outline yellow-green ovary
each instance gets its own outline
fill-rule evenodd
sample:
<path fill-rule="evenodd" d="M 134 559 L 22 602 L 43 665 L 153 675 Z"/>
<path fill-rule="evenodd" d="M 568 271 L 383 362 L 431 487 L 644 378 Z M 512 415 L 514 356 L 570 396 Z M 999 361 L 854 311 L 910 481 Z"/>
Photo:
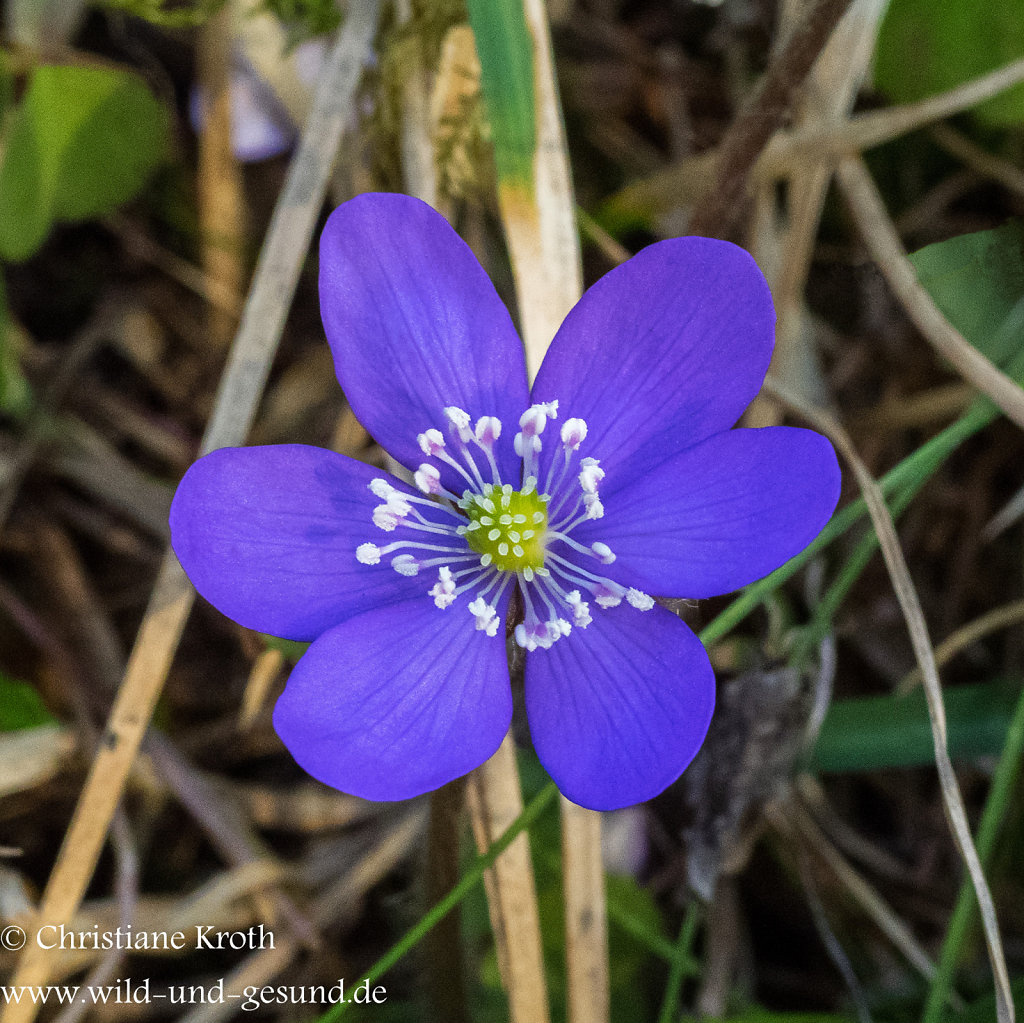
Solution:
<path fill-rule="evenodd" d="M 543 567 L 545 548 L 544 542 L 548 523 L 547 496 L 539 495 L 535 490 L 525 493 L 514 491 L 509 483 L 502 486 L 486 485 L 482 494 L 466 494 L 464 508 L 469 520 L 465 536 L 470 547 L 483 556 L 490 555 L 490 563 L 501 572 L 520 572 L 528 568 L 535 570 Z"/>

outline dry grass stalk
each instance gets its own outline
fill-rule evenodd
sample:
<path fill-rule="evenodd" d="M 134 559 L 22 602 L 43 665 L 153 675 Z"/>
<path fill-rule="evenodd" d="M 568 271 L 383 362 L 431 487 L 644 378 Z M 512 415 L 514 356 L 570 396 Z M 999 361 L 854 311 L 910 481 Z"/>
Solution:
<path fill-rule="evenodd" d="M 244 243 L 245 207 L 241 169 L 232 147 L 231 79 L 232 73 L 232 5 L 230 1 L 203 25 L 198 35 L 197 59 L 198 79 L 205 103 L 205 118 L 199 139 L 197 192 L 204 271 L 228 293 L 243 291 L 244 277 L 243 247 Z M 210 341 L 218 348 L 226 346 L 234 335 L 237 317 L 212 304 L 206 312 Z"/>
<path fill-rule="evenodd" d="M 556 331 L 582 292 L 582 270 L 575 216 L 576 211 L 566 142 L 554 74 L 547 12 L 541 0 L 524 0 L 523 11 L 533 45 L 536 133 L 531 191 L 505 183 L 499 184 L 499 202 L 513 267 L 529 375 L 532 380 Z M 563 811 L 563 875 L 565 894 L 568 1009 L 570 1023 L 603 1023 L 609 1016 L 609 982 L 604 881 L 601 865 L 600 816 L 575 807 Z M 508 820 L 491 833 L 494 838 L 516 816 L 512 812 Z M 533 1023 L 543 1017 L 520 1017 Z"/>
<path fill-rule="evenodd" d="M 274 213 L 252 287 L 202 447 L 206 450 L 243 442 L 254 417 L 326 189 L 327 180 L 350 110 L 364 59 L 376 30 L 378 11 L 376 0 L 370 0 L 354 9 L 335 44 L 319 83 L 313 111 Z M 101 745 L 91 769 L 39 908 L 38 919 L 55 925 L 67 921 L 78 907 L 95 867 L 115 809 L 164 682 L 194 598 L 193 590 L 170 550 L 165 557 Z M 27 949 L 12 981 L 15 985 L 45 985 L 50 969 L 50 956 L 34 944 Z M 30 1003 L 8 1006 L 3 1018 L 8 1023 L 22 1023 L 35 1017 L 36 1007 Z"/>
<path fill-rule="evenodd" d="M 832 440 L 854 471 L 871 519 L 896 596 L 905 619 L 912 646 L 922 675 L 933 737 L 936 763 L 945 809 L 955 843 L 971 879 L 977 899 L 995 984 L 997 1018 L 1000 1023 L 1014 1023 L 1015 1013 L 1008 972 L 993 901 L 971 833 L 958 783 L 949 757 L 946 720 L 938 671 L 923 612 L 900 546 L 893 521 L 880 489 L 859 457 L 844 429 L 830 415 L 808 406 L 793 395 L 781 391 L 777 385 L 768 383 L 777 397 L 796 410 Z"/>
<path fill-rule="evenodd" d="M 549 1018 L 549 1011 L 540 934 L 539 918 L 528 836 L 523 832 L 504 852 L 485 875 L 485 887 L 501 976 L 509 999 L 510 1018 L 515 1023 L 545 1023 Z M 510 731 L 493 757 L 468 777 L 466 792 L 477 849 L 482 853 L 518 818 L 523 807 L 514 740 Z"/>

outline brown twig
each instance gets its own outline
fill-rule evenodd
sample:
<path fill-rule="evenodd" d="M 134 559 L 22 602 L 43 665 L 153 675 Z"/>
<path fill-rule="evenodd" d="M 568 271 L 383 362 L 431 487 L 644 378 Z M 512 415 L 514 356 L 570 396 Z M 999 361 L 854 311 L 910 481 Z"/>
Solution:
<path fill-rule="evenodd" d="M 697 209 L 689 225 L 690 233 L 718 237 L 728 234 L 746 190 L 750 173 L 760 154 L 775 132 L 783 123 L 797 89 L 803 82 L 832 32 L 853 0 L 818 0 L 793 31 L 778 55 L 770 64 L 759 84 L 729 129 L 719 149 L 718 187 L 705 204 Z"/>

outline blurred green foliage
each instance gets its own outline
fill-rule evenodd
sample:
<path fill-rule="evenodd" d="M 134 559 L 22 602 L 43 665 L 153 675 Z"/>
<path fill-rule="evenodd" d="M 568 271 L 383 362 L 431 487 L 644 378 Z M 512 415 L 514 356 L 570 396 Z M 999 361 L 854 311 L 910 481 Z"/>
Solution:
<path fill-rule="evenodd" d="M 286 30 L 289 48 L 315 36 L 328 34 L 336 30 L 341 22 L 341 13 L 335 0 L 262 0 L 260 10 L 275 16 Z"/>
<path fill-rule="evenodd" d="M 55 719 L 46 708 L 37 691 L 29 684 L 14 679 L 0 671 L 0 732 L 16 731 L 53 723 Z"/>
<path fill-rule="evenodd" d="M 1019 0 L 892 0 L 881 29 L 876 52 L 875 84 L 897 102 L 912 102 L 955 87 L 1024 56 L 1024 11 Z M 986 124 L 1004 126 L 1024 123 L 1024 83 L 979 105 L 973 113 Z"/>
<path fill-rule="evenodd" d="M 139 77 L 121 69 L 43 64 L 32 70 L 23 100 L 10 119 L 0 170 L 0 257 L 16 262 L 34 254 L 56 221 L 78 221 L 108 213 L 137 195 L 153 171 L 167 157 L 169 133 L 166 112 Z"/>
<path fill-rule="evenodd" d="M 104 6 L 136 16 L 160 26 L 170 28 L 185 28 L 199 26 L 224 6 L 227 0 L 191 0 L 187 4 L 165 0 L 103 0 Z"/>
<path fill-rule="evenodd" d="M 934 761 L 934 746 L 924 692 L 918 689 L 904 697 L 892 694 L 841 701 L 832 707 L 827 716 L 814 751 L 812 767 L 824 773 L 926 765 Z M 1022 682 L 1016 680 L 946 688 L 944 693 L 951 757 L 962 758 L 1000 755 Z"/>

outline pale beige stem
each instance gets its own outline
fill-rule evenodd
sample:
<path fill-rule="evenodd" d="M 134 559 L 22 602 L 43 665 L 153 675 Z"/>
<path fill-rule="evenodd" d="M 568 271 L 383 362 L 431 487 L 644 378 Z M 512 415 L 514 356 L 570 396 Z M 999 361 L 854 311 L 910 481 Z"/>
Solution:
<path fill-rule="evenodd" d="M 198 37 L 197 57 L 199 84 L 205 103 L 205 116 L 199 140 L 197 190 L 204 271 L 227 294 L 242 292 L 244 283 L 244 228 L 246 216 L 241 169 L 232 147 L 231 79 L 232 59 L 232 12 L 230 2 L 203 25 Z M 226 346 L 232 338 L 237 324 L 237 317 L 212 304 L 206 312 L 210 340 L 218 348 Z"/>
<path fill-rule="evenodd" d="M 529 374 L 532 380 L 557 329 L 582 292 L 582 273 L 575 204 L 565 136 L 553 67 L 549 24 L 543 0 L 523 0 L 524 15 L 533 41 L 536 130 L 532 190 L 499 186 L 499 199 L 512 261 Z M 562 815 L 566 922 L 566 963 L 570 1023 L 605 1023 L 609 1012 L 609 982 L 604 882 L 600 856 L 600 816 L 573 806 Z"/>
<path fill-rule="evenodd" d="M 542 951 L 539 939 L 540 930 L 528 835 L 521 833 L 484 876 L 500 971 L 509 997 L 510 1019 L 515 1023 L 546 1023 L 549 1015 Z M 514 740 L 509 732 L 493 757 L 469 776 L 466 791 L 477 848 L 482 855 L 518 817 L 523 807 Z"/>

